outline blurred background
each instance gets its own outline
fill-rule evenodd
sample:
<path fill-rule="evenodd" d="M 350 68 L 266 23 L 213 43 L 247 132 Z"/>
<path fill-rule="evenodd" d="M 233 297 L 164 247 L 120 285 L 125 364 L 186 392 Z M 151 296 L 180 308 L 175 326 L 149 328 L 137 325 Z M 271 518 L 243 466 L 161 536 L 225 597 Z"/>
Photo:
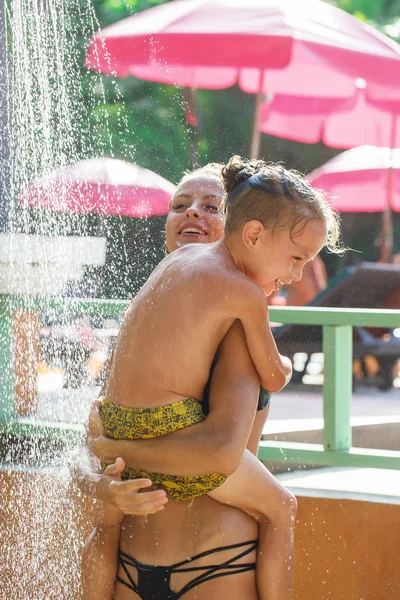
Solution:
<path fill-rule="evenodd" d="M 157 0 L 91 0 L 91 10 L 78 10 L 75 2 L 66 3 L 67 34 L 71 31 L 70 39 L 81 84 L 81 98 L 72 114 L 73 161 L 99 156 L 110 156 L 136 163 L 159 174 L 174 183 L 178 182 L 185 170 L 210 161 L 225 162 L 233 153 L 248 157 L 254 112 L 254 95 L 245 93 L 236 86 L 218 91 L 196 90 L 196 106 L 187 89 L 144 81 L 133 77 L 116 78 L 94 72 L 84 66 L 89 37 L 96 31 L 136 13 L 169 1 Z M 140 220 L 120 217 L 108 217 L 101 233 L 107 236 L 107 263 L 101 267 L 87 266 L 81 294 L 124 299 L 134 294 L 163 255 L 163 217 Z M 330 278 L 346 266 L 362 261 L 377 261 L 381 255 L 378 242 L 382 213 L 348 213 L 343 213 L 343 228 L 345 243 L 358 252 L 348 252 L 344 258 L 322 254 Z M 281 161 L 288 167 L 309 173 L 342 151 L 319 144 L 303 144 L 263 134 L 259 156 L 266 160 Z M 396 40 L 400 39 L 400 0 L 338 0 L 329 2 L 350 13 Z M 66 215 L 52 213 L 47 221 L 63 221 L 68 234 L 98 235 L 99 217 L 92 215 Z M 31 209 L 28 222 L 29 233 L 42 233 L 44 216 Z M 400 213 L 392 213 L 394 232 L 393 254 L 400 253 Z M 81 293 L 75 288 L 74 295 Z"/>

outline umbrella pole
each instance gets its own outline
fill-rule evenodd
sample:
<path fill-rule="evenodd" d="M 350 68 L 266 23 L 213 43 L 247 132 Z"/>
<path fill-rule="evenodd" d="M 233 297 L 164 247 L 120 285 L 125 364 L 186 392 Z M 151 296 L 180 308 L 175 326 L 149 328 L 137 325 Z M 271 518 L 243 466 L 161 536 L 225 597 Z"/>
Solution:
<path fill-rule="evenodd" d="M 250 154 L 250 159 L 257 159 L 259 158 L 261 142 L 261 132 L 259 127 L 260 119 L 261 108 L 263 97 L 264 90 L 265 70 L 261 70 L 260 74 L 259 91 L 256 96 L 255 103 L 255 109 L 254 114 L 252 135 L 251 139 Z"/>
<path fill-rule="evenodd" d="M 197 100 L 197 90 L 194 88 L 182 87 L 182 101 L 186 120 L 191 128 L 191 161 L 193 169 L 200 167 L 199 145 L 201 136 L 201 117 Z"/>
<path fill-rule="evenodd" d="M 389 263 L 392 261 L 393 243 L 393 225 L 392 212 L 390 204 L 392 190 L 393 170 L 391 161 L 388 171 L 387 186 L 387 206 L 382 216 L 381 256 L 379 262 L 384 263 Z"/>
<path fill-rule="evenodd" d="M 259 91 L 256 96 L 252 135 L 251 139 L 250 154 L 250 159 L 259 159 L 261 140 L 261 132 L 259 126 L 261 108 L 263 93 Z"/>
<path fill-rule="evenodd" d="M 389 263 L 392 261 L 393 247 L 393 222 L 391 205 L 393 186 L 393 156 L 394 138 L 396 131 L 396 115 L 393 115 L 391 137 L 389 160 L 389 165 L 387 175 L 387 184 L 386 195 L 387 199 L 386 208 L 382 216 L 381 254 L 380 261 L 382 263 Z"/>

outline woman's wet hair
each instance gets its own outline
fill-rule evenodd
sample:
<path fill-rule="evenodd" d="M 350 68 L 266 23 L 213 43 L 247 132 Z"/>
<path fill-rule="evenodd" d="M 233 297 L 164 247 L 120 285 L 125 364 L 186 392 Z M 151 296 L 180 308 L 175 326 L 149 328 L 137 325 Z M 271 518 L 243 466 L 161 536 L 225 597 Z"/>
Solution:
<path fill-rule="evenodd" d="M 217 178 L 222 181 L 222 170 L 224 167 L 224 165 L 220 163 L 213 163 L 213 162 L 205 165 L 194 170 L 185 172 L 180 182 L 181 183 L 185 181 L 185 180 L 194 176 L 213 176 Z"/>
<path fill-rule="evenodd" d="M 316 218 L 325 224 L 327 230 L 326 249 L 338 255 L 344 251 L 340 236 L 340 218 L 338 214 L 332 207 L 325 193 L 312 187 L 301 174 L 293 170 L 287 170 L 281 164 L 267 163 L 261 160 L 246 160 L 234 155 L 222 169 L 222 178 L 226 193 L 226 216 L 225 231 L 227 235 L 242 228 L 248 221 L 258 220 L 266 227 L 274 229 L 280 227 L 290 227 L 292 237 L 301 233 L 307 223 Z"/>

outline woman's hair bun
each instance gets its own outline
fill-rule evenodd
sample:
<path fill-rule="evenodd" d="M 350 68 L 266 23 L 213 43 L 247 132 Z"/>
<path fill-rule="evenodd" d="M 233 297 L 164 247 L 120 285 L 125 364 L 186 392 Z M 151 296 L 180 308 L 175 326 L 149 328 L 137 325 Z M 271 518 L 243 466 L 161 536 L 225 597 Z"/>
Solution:
<path fill-rule="evenodd" d="M 255 160 L 251 161 L 243 159 L 239 155 L 234 155 L 222 169 L 221 174 L 225 189 L 228 194 L 232 192 L 239 184 L 258 172 L 262 167 L 262 161 Z"/>

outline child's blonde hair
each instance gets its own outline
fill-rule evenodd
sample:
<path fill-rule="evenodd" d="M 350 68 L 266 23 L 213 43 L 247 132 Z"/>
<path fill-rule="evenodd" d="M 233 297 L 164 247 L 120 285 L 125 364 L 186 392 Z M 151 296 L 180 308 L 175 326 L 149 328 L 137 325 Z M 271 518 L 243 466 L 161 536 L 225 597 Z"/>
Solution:
<path fill-rule="evenodd" d="M 227 235 L 238 230 L 251 220 L 258 220 L 266 227 L 274 229 L 278 227 L 290 227 L 291 232 L 300 233 L 298 227 L 313 219 L 321 220 L 325 224 L 327 232 L 326 247 L 331 252 L 339 254 L 344 251 L 340 235 L 340 218 L 337 212 L 333 209 L 324 192 L 313 188 L 304 178 L 301 174 L 293 170 L 288 170 L 279 164 L 267 163 L 261 160 L 255 160 L 251 161 L 243 159 L 239 156 L 233 156 L 222 169 L 222 178 L 226 192 L 226 216 L 225 231 Z"/>

